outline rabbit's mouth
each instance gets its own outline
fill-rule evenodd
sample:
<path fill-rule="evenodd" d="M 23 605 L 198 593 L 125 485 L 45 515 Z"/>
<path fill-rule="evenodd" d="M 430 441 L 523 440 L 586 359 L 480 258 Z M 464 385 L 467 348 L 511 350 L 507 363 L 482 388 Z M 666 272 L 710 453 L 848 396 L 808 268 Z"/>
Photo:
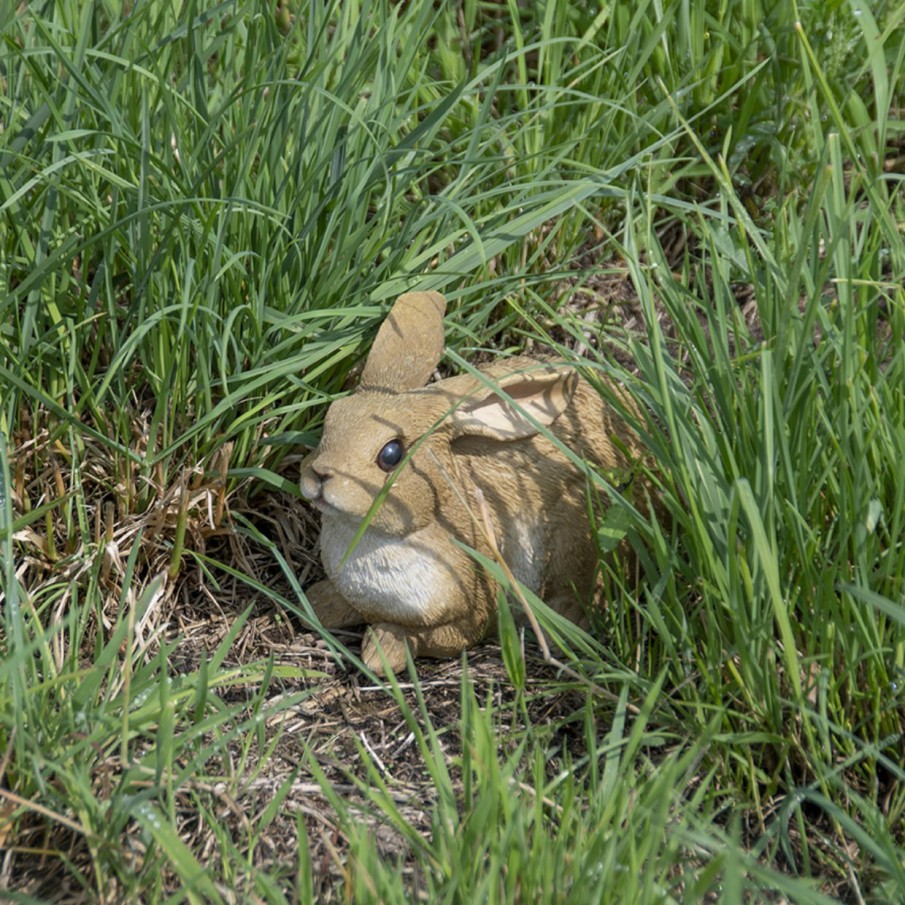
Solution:
<path fill-rule="evenodd" d="M 318 496 L 309 501 L 314 507 L 324 514 L 337 515 L 341 514 L 341 510 L 329 502 L 321 492 Z"/>

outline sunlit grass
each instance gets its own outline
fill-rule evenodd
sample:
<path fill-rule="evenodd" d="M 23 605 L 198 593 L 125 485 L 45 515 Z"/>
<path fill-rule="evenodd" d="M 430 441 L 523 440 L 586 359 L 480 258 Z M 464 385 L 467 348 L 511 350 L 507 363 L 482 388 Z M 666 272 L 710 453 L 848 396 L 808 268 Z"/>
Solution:
<path fill-rule="evenodd" d="M 905 480 L 905 242 L 900 150 L 904 10 L 891 4 L 652 3 L 589 8 L 581 4 L 283 4 L 276 14 L 258 4 L 72 2 L 0 9 L 0 559 L 4 611 L 0 650 L 0 842 L 8 853 L 0 878 L 11 896 L 27 878 L 68 876 L 88 901 L 290 901 L 599 902 L 901 900 L 905 893 Z M 172 618 L 174 600 L 202 594 L 214 613 L 230 579 L 281 613 L 305 613 L 304 582 L 253 511 L 268 489 L 296 495 L 286 461 L 317 438 L 326 404 L 343 389 L 389 299 L 410 286 L 442 289 L 451 299 L 446 367 L 463 367 L 473 353 L 532 345 L 584 350 L 588 373 L 620 378 L 637 400 L 659 509 L 652 519 L 623 503 L 598 525 L 603 549 L 627 537 L 638 562 L 601 562 L 608 600 L 593 639 L 537 610 L 567 671 L 536 680 L 512 619 L 500 615 L 505 689 L 474 683 L 464 661 L 456 721 L 439 724 L 416 677 L 379 694 L 418 757 L 418 783 L 359 739 L 344 785 L 336 785 L 307 736 L 321 673 L 281 655 L 241 660 L 238 641 L 254 614 L 243 607 L 187 660 Z M 331 805 L 326 862 L 316 862 L 300 784 Z M 622 274 L 625 313 L 607 313 L 598 281 L 606 271 Z M 291 854 L 273 852 L 272 828 L 292 810 Z M 298 727 L 291 770 L 278 755 L 290 715 Z M 326 638 L 327 655 L 360 667 L 340 639 Z M 378 826 L 397 842 L 388 856 Z"/>

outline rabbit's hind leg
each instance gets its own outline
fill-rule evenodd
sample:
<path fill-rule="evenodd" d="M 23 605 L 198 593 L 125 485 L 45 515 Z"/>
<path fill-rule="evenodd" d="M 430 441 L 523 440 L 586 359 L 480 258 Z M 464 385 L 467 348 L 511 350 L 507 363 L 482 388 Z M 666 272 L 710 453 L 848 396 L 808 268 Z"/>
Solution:
<path fill-rule="evenodd" d="M 547 602 L 550 608 L 587 631 L 590 624 L 588 616 L 588 604 L 581 601 L 576 594 L 570 592 L 553 596 Z"/>

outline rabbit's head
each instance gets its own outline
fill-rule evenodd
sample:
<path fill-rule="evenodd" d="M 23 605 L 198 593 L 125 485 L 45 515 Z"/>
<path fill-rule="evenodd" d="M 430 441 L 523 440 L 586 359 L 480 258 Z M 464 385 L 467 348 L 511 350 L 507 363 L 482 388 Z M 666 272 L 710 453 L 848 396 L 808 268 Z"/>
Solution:
<path fill-rule="evenodd" d="M 437 520 L 443 500 L 456 479 L 451 446 L 464 438 L 483 439 L 490 449 L 505 441 L 522 439 L 537 434 L 538 425 L 550 425 L 568 406 L 578 378 L 574 371 L 522 360 L 489 369 L 485 378 L 467 374 L 425 385 L 443 353 L 445 299 L 437 292 L 415 292 L 400 296 L 382 325 L 367 360 L 356 393 L 333 403 L 328 411 L 320 445 L 307 462 L 302 477 L 302 493 L 327 515 L 362 521 L 389 480 L 393 481 L 372 517 L 370 525 L 390 535 L 405 536 Z"/>

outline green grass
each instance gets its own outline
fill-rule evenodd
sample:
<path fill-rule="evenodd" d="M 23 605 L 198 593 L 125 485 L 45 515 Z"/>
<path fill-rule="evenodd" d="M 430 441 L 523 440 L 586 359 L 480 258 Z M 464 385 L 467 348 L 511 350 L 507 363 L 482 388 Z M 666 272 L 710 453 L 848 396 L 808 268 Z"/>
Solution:
<path fill-rule="evenodd" d="M 893 3 L 0 3 L 0 890 L 13 901 L 51 901 L 63 879 L 83 901 L 898 902 L 905 898 L 905 7 Z M 580 341 L 590 375 L 619 376 L 637 400 L 662 512 L 653 520 L 618 498 L 599 526 L 602 549 L 627 536 L 637 554 L 638 582 L 623 562 L 601 561 L 608 605 L 592 638 L 537 611 L 560 645 L 560 672 L 524 656 L 507 608 L 501 611 L 500 673 L 464 666 L 453 694 L 439 701 L 440 674 L 360 692 L 379 712 L 370 725 L 321 704 L 321 691 L 338 683 L 334 661 L 312 663 L 247 643 L 262 612 L 290 637 L 290 614 L 306 612 L 293 457 L 316 440 L 327 403 L 347 385 L 387 302 L 409 287 L 442 289 L 451 299 L 448 366 L 464 365 L 477 351 L 515 350 L 537 341 L 568 352 Z M 325 638 L 327 658 L 357 662 L 341 639 Z M 607 274 L 623 288 L 613 302 L 600 287 Z M 206 629 L 180 614 L 210 610 Z M 343 716 L 327 747 L 322 724 Z"/>

